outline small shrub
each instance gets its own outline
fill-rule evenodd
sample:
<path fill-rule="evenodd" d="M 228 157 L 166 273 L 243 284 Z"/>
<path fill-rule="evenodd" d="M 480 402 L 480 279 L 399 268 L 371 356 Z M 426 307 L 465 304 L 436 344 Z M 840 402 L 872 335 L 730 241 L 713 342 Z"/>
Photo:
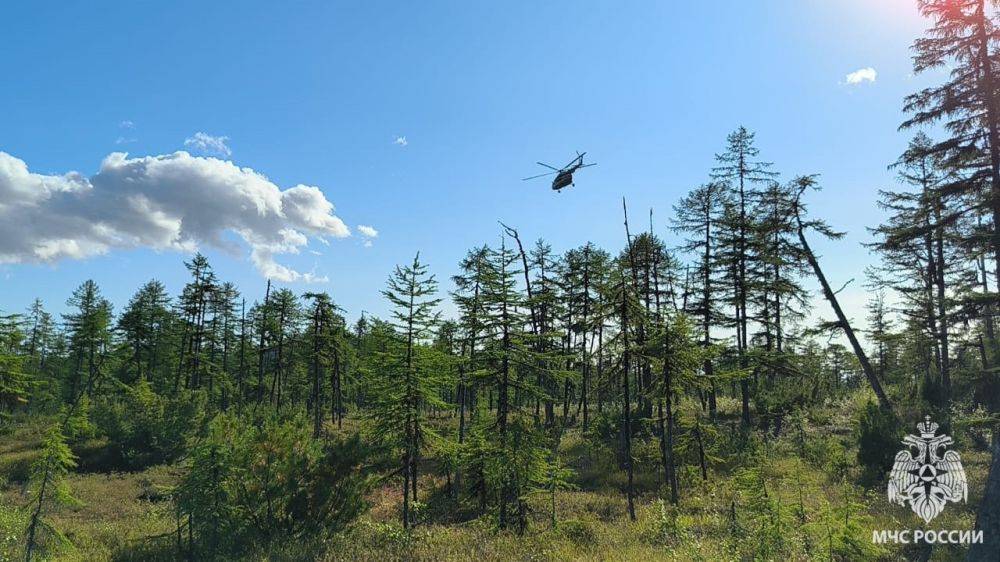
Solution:
<path fill-rule="evenodd" d="M 670 541 L 678 538 L 680 534 L 680 528 L 678 524 L 678 511 L 676 507 L 669 504 L 662 499 L 658 499 L 652 506 L 652 515 L 644 520 L 640 534 L 645 541 L 655 545 L 665 545 Z"/>
<path fill-rule="evenodd" d="M 412 501 L 410 505 L 410 513 L 411 521 L 415 524 L 427 523 L 429 513 L 428 504 L 420 501 Z"/>
<path fill-rule="evenodd" d="M 113 457 L 111 461 L 116 467 L 131 470 L 175 460 L 183 453 L 187 437 L 202 424 L 204 410 L 204 394 L 196 392 L 183 392 L 171 397 L 157 394 L 144 379 L 118 396 L 111 396 L 97 403 L 94 409 L 93 417 L 100 432 L 108 438 L 108 445 Z"/>
<path fill-rule="evenodd" d="M 902 432 L 898 419 L 891 411 L 884 410 L 874 403 L 869 401 L 859 415 L 857 427 L 855 434 L 858 446 L 857 460 L 863 469 L 863 481 L 870 484 L 881 480 L 889 471 L 893 464 L 895 455 L 899 449 Z"/>
<path fill-rule="evenodd" d="M 856 462 L 852 459 L 839 438 L 831 435 L 827 435 L 806 439 L 803 443 L 804 459 L 814 466 L 821 468 L 828 474 L 838 480 L 846 475 L 847 471 L 856 465 Z"/>
<path fill-rule="evenodd" d="M 574 543 L 580 545 L 588 545 L 593 544 L 597 541 L 597 536 L 592 524 L 588 522 L 576 519 L 569 519 L 559 523 L 557 528 L 561 534 Z"/>

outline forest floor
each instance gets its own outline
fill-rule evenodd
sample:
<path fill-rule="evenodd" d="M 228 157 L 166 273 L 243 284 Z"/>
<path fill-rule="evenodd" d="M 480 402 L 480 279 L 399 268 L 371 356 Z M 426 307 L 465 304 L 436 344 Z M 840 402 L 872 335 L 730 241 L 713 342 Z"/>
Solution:
<path fill-rule="evenodd" d="M 706 482 L 695 464 L 683 464 L 680 474 L 680 501 L 676 509 L 662 500 L 662 476 L 657 470 L 658 447 L 653 439 L 636 448 L 636 522 L 629 521 L 626 508 L 624 474 L 619 468 L 612 448 L 575 428 L 567 432 L 560 445 L 561 460 L 574 470 L 573 489 L 555 492 L 555 519 L 552 523 L 553 496 L 542 491 L 527 498 L 530 506 L 529 526 L 523 535 L 497 531 L 488 518 L 478 517 L 474 499 L 453 500 L 446 479 L 428 467 L 421 481 L 420 525 L 406 533 L 399 524 L 400 485 L 393 480 L 371 493 L 371 510 L 346 532 L 321 545 L 284 545 L 257 558 L 277 560 L 474 560 L 478 562 L 516 560 L 874 560 L 961 560 L 963 547 L 937 545 L 928 553 L 915 546 L 873 545 L 872 529 L 972 529 L 988 467 L 989 455 L 966 440 L 956 442 L 970 483 L 967 504 L 952 504 L 927 528 L 908 509 L 887 503 L 883 483 L 867 489 L 857 484 L 861 474 L 856 466 L 852 417 L 865 397 L 861 393 L 812 411 L 798 439 L 790 431 L 764 442 L 754 459 L 722 455 L 712 463 Z M 88 442 L 75 449 L 82 462 L 66 482 L 77 501 L 51 510 L 45 519 L 62 537 L 48 546 L 54 560 L 174 560 L 175 517 L 168 493 L 181 469 L 177 466 L 157 466 L 133 473 L 103 472 L 98 461 L 101 442 Z M 29 498 L 25 480 L 41 443 L 40 425 L 18 425 L 0 435 L 0 562 L 23 559 L 23 534 Z M 737 419 L 736 401 L 720 401 L 722 419 Z M 762 477 L 765 493 L 754 493 Z"/>

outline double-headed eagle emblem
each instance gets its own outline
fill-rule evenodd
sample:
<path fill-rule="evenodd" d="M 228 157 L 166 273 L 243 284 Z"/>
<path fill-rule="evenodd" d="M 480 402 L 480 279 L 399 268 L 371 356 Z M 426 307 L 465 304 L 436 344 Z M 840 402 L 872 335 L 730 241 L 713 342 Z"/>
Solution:
<path fill-rule="evenodd" d="M 968 489 L 966 477 L 958 452 L 945 449 L 954 442 L 949 435 L 935 435 L 939 425 L 930 421 L 930 416 L 925 416 L 925 421 L 917 424 L 919 436 L 907 435 L 901 442 L 909 447 L 897 453 L 888 481 L 888 501 L 904 506 L 908 501 L 912 511 L 928 523 L 943 510 L 947 502 L 966 501 Z"/>

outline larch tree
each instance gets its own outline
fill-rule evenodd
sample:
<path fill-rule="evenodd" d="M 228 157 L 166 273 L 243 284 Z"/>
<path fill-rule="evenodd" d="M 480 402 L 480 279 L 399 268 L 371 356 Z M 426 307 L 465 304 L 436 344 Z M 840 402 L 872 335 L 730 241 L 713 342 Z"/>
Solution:
<path fill-rule="evenodd" d="M 693 256 L 696 260 L 694 273 L 687 291 L 691 294 L 687 299 L 686 311 L 694 317 L 698 318 L 701 332 L 701 345 L 706 351 L 714 344 L 711 327 L 716 326 L 722 316 L 719 306 L 720 297 L 717 288 L 719 282 L 718 233 L 723 216 L 723 209 L 729 195 L 723 183 L 713 182 L 701 186 L 693 190 L 674 207 L 675 216 L 672 225 L 674 231 L 685 235 L 680 251 Z M 708 393 L 708 409 L 713 420 L 716 416 L 717 407 L 716 382 L 711 354 L 705 352 L 702 369 L 709 384 Z"/>
<path fill-rule="evenodd" d="M 619 335 L 621 351 L 620 369 L 622 396 L 622 423 L 621 427 L 622 459 L 627 478 L 626 493 L 628 515 L 632 521 L 636 521 L 634 478 L 633 433 L 631 380 L 636 369 L 633 359 L 633 345 L 640 346 L 642 342 L 629 338 L 633 325 L 642 327 L 642 323 L 634 320 L 643 310 L 639 301 L 639 292 L 638 271 L 628 221 L 626 200 L 622 198 L 626 241 L 625 256 L 618 259 L 619 319 Z M 635 372 L 637 395 L 641 382 L 641 372 Z M 626 266 L 630 270 L 630 274 L 625 272 Z"/>
<path fill-rule="evenodd" d="M 413 523 L 411 516 L 411 501 L 417 501 L 418 479 L 417 468 L 421 448 L 435 433 L 428 425 L 425 415 L 427 407 L 444 406 L 439 393 L 446 382 L 427 360 L 426 351 L 420 346 L 432 337 L 440 317 L 436 309 L 441 300 L 436 298 L 437 282 L 426 265 L 420 262 L 418 253 L 409 265 L 396 267 L 382 293 L 392 306 L 393 324 L 398 340 L 394 342 L 389 357 L 390 362 L 377 391 L 377 404 L 374 416 L 378 432 L 402 449 L 403 497 L 402 519 L 404 527 L 409 528 Z"/>
<path fill-rule="evenodd" d="M 723 182 L 730 190 L 733 208 L 722 223 L 726 233 L 723 239 L 728 247 L 726 252 L 719 254 L 729 261 L 727 268 L 732 279 L 734 316 L 737 350 L 741 369 L 747 369 L 749 362 L 749 305 L 751 300 L 753 260 L 758 259 L 751 241 L 756 227 L 752 211 L 759 197 L 760 188 L 773 182 L 778 173 L 771 171 L 771 164 L 757 159 L 759 152 L 755 145 L 755 135 L 742 126 L 727 137 L 726 151 L 716 156 L 718 166 L 713 169 L 713 179 Z M 740 382 L 742 405 L 742 420 L 745 427 L 750 426 L 750 391 L 749 380 L 744 377 Z"/>
<path fill-rule="evenodd" d="M 276 291 L 271 295 L 268 305 L 270 311 L 266 313 L 271 322 L 268 331 L 271 346 L 265 350 L 265 355 L 272 359 L 270 363 L 273 367 L 270 385 L 268 392 L 269 400 L 279 412 L 282 407 L 283 401 L 286 397 L 286 391 L 292 372 L 293 357 L 292 353 L 293 349 L 292 345 L 297 335 L 302 312 L 297 296 L 289 289 L 283 288 Z"/>
<path fill-rule="evenodd" d="M 491 249 L 486 256 L 482 287 L 484 332 L 490 336 L 484 343 L 482 368 L 475 373 L 479 384 L 496 392 L 495 412 L 492 422 L 480 419 L 476 428 L 477 438 L 470 446 L 466 472 L 474 470 L 481 475 L 479 486 L 485 499 L 493 499 L 500 527 L 523 532 L 527 524 L 527 506 L 525 496 L 543 472 L 548 454 L 546 439 L 524 407 L 540 398 L 552 397 L 530 375 L 540 369 L 551 369 L 545 375 L 560 378 L 558 353 L 546 354 L 538 351 L 534 343 L 526 295 L 518 286 L 518 280 L 523 278 L 521 254 L 508 247 L 505 236 L 499 248 Z"/>
<path fill-rule="evenodd" d="M 555 399 L 558 394 L 558 383 L 564 370 L 557 364 L 565 360 L 563 342 L 564 334 L 559 331 L 559 322 L 564 316 L 564 310 L 567 305 L 561 297 L 558 273 L 561 267 L 561 263 L 549 244 L 539 238 L 531 251 L 530 262 L 534 274 L 528 283 L 531 288 L 529 302 L 533 315 L 532 350 L 537 353 L 539 364 L 535 365 L 536 376 L 535 383 L 539 390 L 535 403 L 535 417 L 540 418 L 539 405 L 544 404 L 544 425 L 552 428 L 555 424 Z"/>
<path fill-rule="evenodd" d="M 323 404 L 325 373 L 333 370 L 334 357 L 338 352 L 337 347 L 338 343 L 337 338 L 340 328 L 340 324 L 336 306 L 327 293 L 308 292 L 303 296 L 313 304 L 308 312 L 309 324 L 306 334 L 308 350 L 309 366 L 312 387 L 309 399 L 309 406 L 313 419 L 313 437 L 321 437 L 324 415 Z M 332 411 L 337 414 L 337 402 L 341 399 L 339 385 L 339 373 L 331 372 Z"/>
<path fill-rule="evenodd" d="M 929 147 L 929 151 L 940 156 L 945 166 L 961 172 L 943 186 L 941 192 L 968 196 L 972 210 L 982 210 L 990 224 L 982 239 L 984 251 L 993 256 L 994 272 L 1000 271 L 1000 105 L 998 101 L 998 58 L 996 50 L 1000 35 L 996 22 L 995 4 L 986 0 L 917 0 L 921 13 L 932 21 L 932 27 L 914 43 L 914 71 L 918 73 L 943 67 L 950 68 L 949 76 L 943 84 L 925 88 L 907 97 L 903 109 L 912 115 L 901 127 L 919 127 L 942 123 L 948 136 Z M 983 531 L 987 541 L 970 549 L 969 560 L 994 560 L 1000 557 L 1000 438 L 994 430 L 992 448 L 993 458 L 985 495 L 977 519 L 977 529 Z M 996 375 L 994 366 L 997 342 L 990 341 L 991 353 L 984 368 Z M 1000 411 L 1000 394 L 994 391 L 987 407 L 993 412 Z M 996 290 L 989 290 L 983 301 L 991 306 L 996 304 Z"/>
<path fill-rule="evenodd" d="M 31 378 L 25 368 L 25 357 L 17 352 L 17 347 L 23 338 L 16 317 L 0 318 L 0 423 L 6 423 L 13 412 L 27 403 L 31 394 L 30 389 Z"/>
<path fill-rule="evenodd" d="M 68 402 L 75 405 L 83 395 L 92 392 L 104 368 L 111 341 L 112 308 L 110 302 L 103 297 L 96 283 L 92 280 L 87 280 L 75 290 L 66 304 L 75 310 L 63 315 L 69 336 L 69 346 L 73 364 L 69 375 Z"/>
<path fill-rule="evenodd" d="M 25 562 L 31 562 L 38 547 L 38 533 L 40 529 L 50 529 L 44 519 L 44 510 L 53 502 L 69 502 L 73 500 L 65 481 L 65 477 L 76 465 L 76 458 L 67 444 L 63 428 L 60 424 L 55 424 L 49 428 L 42 445 L 41 454 L 32 467 L 31 480 L 34 490 L 31 499 L 31 514 L 26 534 L 25 553 Z"/>
<path fill-rule="evenodd" d="M 209 301 L 216 288 L 217 279 L 207 259 L 200 252 L 185 264 L 192 278 L 185 286 L 177 303 L 177 311 L 181 317 L 181 327 L 180 348 L 178 354 L 178 365 L 173 387 L 175 391 L 182 387 L 188 389 L 200 387 L 205 364 L 206 316 L 209 312 L 208 307 Z"/>
<path fill-rule="evenodd" d="M 874 270 L 881 285 L 892 289 L 902 302 L 900 308 L 904 316 L 923 331 L 931 345 L 923 367 L 925 383 L 940 389 L 931 392 L 941 398 L 940 405 L 946 408 L 951 392 L 952 330 L 959 317 L 957 303 L 979 300 L 968 298 L 978 283 L 975 261 L 963 239 L 972 238 L 968 233 L 972 223 L 958 206 L 962 201 L 942 196 L 941 190 L 953 174 L 942 166 L 942 157 L 931 150 L 932 142 L 925 134 L 918 133 L 899 160 L 893 165 L 899 172 L 900 181 L 905 187 L 899 190 L 881 192 L 880 207 L 889 213 L 884 223 L 871 230 L 876 237 L 873 247 L 883 256 L 883 266 Z M 982 310 L 973 311 L 972 317 L 981 317 Z"/>
<path fill-rule="evenodd" d="M 484 307 L 482 292 L 488 248 L 480 247 L 469 251 L 459 264 L 460 273 L 451 278 L 456 289 L 450 294 L 458 310 L 457 335 L 461 339 L 457 375 L 456 395 L 458 411 L 457 446 L 461 449 L 466 441 L 470 418 L 476 414 L 475 392 L 476 388 L 474 375 L 479 365 L 477 353 L 481 345 L 481 340 L 484 329 Z M 463 481 L 462 465 L 456 467 L 456 488 L 461 489 Z"/>
<path fill-rule="evenodd" d="M 143 285 L 130 300 L 118 318 L 117 330 L 129 347 L 129 357 L 122 367 L 127 370 L 121 380 L 131 383 L 144 379 L 150 381 L 157 389 L 164 390 L 166 381 L 162 380 L 157 371 L 162 365 L 163 354 L 171 325 L 170 300 L 165 287 L 160 281 L 152 280 Z"/>

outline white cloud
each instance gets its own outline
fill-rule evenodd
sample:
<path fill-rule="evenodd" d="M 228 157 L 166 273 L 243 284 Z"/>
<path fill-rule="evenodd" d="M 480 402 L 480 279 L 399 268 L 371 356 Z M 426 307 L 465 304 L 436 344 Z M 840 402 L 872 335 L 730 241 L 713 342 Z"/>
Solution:
<path fill-rule="evenodd" d="M 128 131 L 132 131 L 136 128 L 134 122 L 130 120 L 124 120 L 119 123 L 118 127 L 123 130 L 123 133 L 116 139 L 115 144 L 129 144 L 137 141 L 136 137 L 129 136 Z"/>
<path fill-rule="evenodd" d="M 367 240 L 363 243 L 363 247 L 367 248 L 371 248 L 373 246 L 373 242 L 371 240 Z"/>
<path fill-rule="evenodd" d="M 871 67 L 867 67 L 865 68 L 859 69 L 846 75 L 845 79 L 847 84 L 852 85 L 857 85 L 867 81 L 873 83 L 876 81 L 877 73 L 875 69 Z"/>
<path fill-rule="evenodd" d="M 405 136 L 396 136 L 393 142 L 393 144 L 400 145 L 398 146 L 404 147 L 408 145 L 408 142 Z"/>
<path fill-rule="evenodd" d="M 185 139 L 184 146 L 195 149 L 204 153 L 228 157 L 233 153 L 227 144 L 229 137 L 225 136 L 215 136 L 202 132 L 197 132 L 191 137 Z"/>
<path fill-rule="evenodd" d="M 368 238 L 374 238 L 378 237 L 378 231 L 374 228 L 370 226 L 360 224 L 356 227 L 359 233 Z"/>
<path fill-rule="evenodd" d="M 281 282 L 319 282 L 326 279 L 311 273 L 301 273 L 275 262 L 275 255 L 300 253 L 310 239 L 343 238 L 350 236 L 350 230 L 334 212 L 334 206 L 317 187 L 298 185 L 283 190 L 258 172 L 215 158 L 193 156 L 183 151 L 165 155 L 134 158 L 116 151 L 105 158 L 96 174 L 88 178 L 74 171 L 60 176 L 32 173 L 25 162 L 0 150 L 0 263 L 43 262 L 83 258 L 119 249 L 146 248 L 189 252 L 204 244 L 231 251 L 239 251 L 239 245 L 225 239 L 225 233 L 234 233 L 249 246 L 251 261 L 262 274 Z"/>

